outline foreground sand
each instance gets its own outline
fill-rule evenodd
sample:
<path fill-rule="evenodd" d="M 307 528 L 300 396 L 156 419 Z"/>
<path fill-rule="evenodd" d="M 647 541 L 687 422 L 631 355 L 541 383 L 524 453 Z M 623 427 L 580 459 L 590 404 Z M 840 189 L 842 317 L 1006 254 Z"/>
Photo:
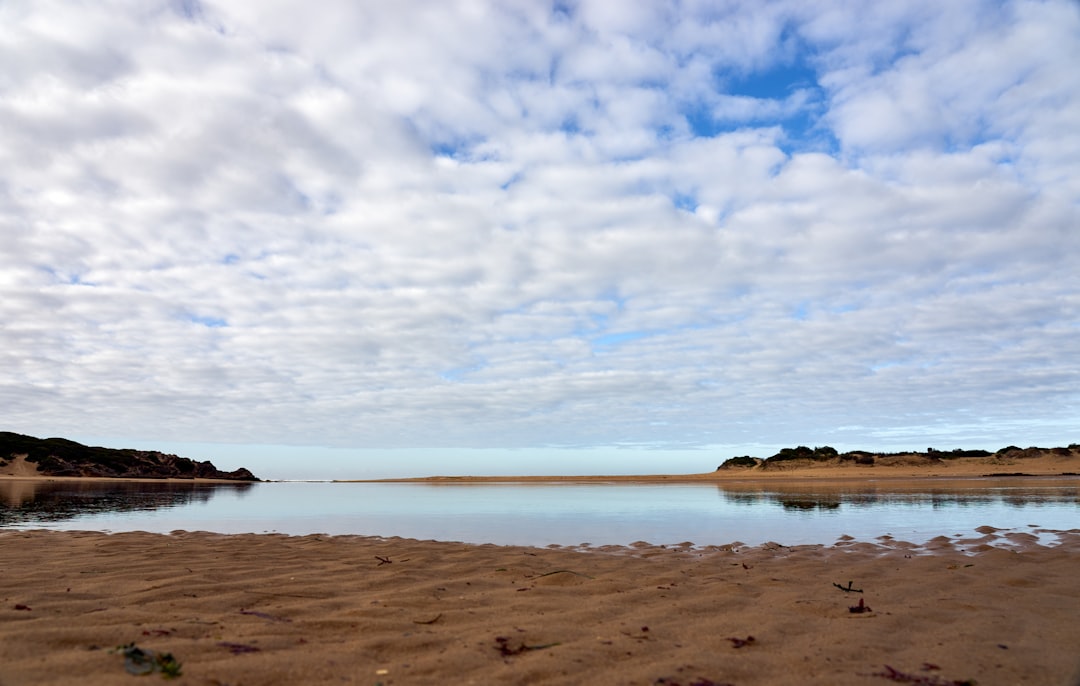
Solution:
<path fill-rule="evenodd" d="M 161 676 L 131 677 L 112 648 L 129 643 L 173 654 L 183 665 L 179 684 L 652 684 L 867 684 L 880 683 L 1079 684 L 1080 665 L 1080 530 L 1063 535 L 1057 548 L 1032 546 L 1029 535 L 1001 536 L 988 529 L 982 541 L 933 541 L 926 550 L 897 543 L 798 547 L 638 547 L 581 551 L 354 537 L 257 535 L 0 532 L 0 685 L 157 683 Z M 872 611 L 852 613 L 861 599 Z M 863 594 L 839 590 L 850 583 Z"/>

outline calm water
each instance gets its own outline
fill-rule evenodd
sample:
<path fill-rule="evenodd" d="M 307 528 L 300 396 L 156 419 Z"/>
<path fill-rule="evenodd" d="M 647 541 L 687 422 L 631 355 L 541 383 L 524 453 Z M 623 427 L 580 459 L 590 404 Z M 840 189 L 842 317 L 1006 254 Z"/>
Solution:
<path fill-rule="evenodd" d="M 204 484 L 0 482 L 0 528 L 167 532 L 182 529 L 227 533 L 352 534 L 522 545 L 624 545 L 638 541 L 660 544 L 722 545 L 737 542 L 752 545 L 772 541 L 784 544 L 832 543 L 844 535 L 868 541 L 884 535 L 919 544 L 937 536 L 969 536 L 982 525 L 1028 533 L 1036 529 L 1067 530 L 1080 527 L 1080 479 L 990 478 L 960 482 L 928 481 L 912 489 L 884 483 L 800 486 L 732 484 L 494 484 L 474 485 L 315 483 Z"/>

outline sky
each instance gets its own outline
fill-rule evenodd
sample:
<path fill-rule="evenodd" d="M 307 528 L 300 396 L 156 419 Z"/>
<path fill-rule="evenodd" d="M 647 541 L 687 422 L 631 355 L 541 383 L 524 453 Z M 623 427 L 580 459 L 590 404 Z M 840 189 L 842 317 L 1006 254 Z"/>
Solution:
<path fill-rule="evenodd" d="M 679 473 L 711 471 L 726 458 L 804 444 L 875 450 L 1065 445 L 1080 440 L 1080 7 L 1074 0 L 750 1 L 431 1 L 3 0 L 0 17 L 0 429 L 116 447 L 165 450 L 274 478 L 366 478 L 436 474 Z"/>

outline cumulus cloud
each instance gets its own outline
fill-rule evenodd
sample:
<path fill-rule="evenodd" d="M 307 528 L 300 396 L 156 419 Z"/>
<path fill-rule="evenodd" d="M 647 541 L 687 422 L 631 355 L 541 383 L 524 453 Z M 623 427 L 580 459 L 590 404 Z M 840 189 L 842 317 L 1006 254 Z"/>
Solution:
<path fill-rule="evenodd" d="M 101 4 L 14 2 L 0 6 L 0 217 L 0 395 L 8 428 L 33 433 L 212 442 L 386 448 L 534 448 L 543 446 L 697 448 L 815 442 L 864 447 L 922 446 L 922 434 L 980 444 L 1064 441 L 1077 420 L 1078 236 L 1080 9 L 1065 0 L 877 5 L 834 3 L 641 4 L 612 13 L 609 3 L 323 3 L 318 11 L 296 2 L 116 2 Z"/>

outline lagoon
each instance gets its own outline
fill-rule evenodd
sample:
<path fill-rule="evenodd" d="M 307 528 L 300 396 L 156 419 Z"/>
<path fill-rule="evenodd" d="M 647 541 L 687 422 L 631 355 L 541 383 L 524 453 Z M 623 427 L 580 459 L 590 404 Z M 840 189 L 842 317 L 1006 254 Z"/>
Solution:
<path fill-rule="evenodd" d="M 267 482 L 251 484 L 214 484 L 41 481 L 0 481 L 0 529 L 33 529 L 170 532 L 176 530 L 247 533 L 358 535 L 533 546 L 624 545 L 640 541 L 661 545 L 689 542 L 697 546 L 776 542 L 784 545 L 831 544 L 845 536 L 868 542 L 883 537 L 920 544 L 939 536 L 978 536 L 975 530 L 983 526 L 1038 535 L 1043 543 L 1054 543 L 1052 532 L 1080 527 L 1080 477 L 1013 477 L 893 482 L 885 480 L 832 483 L 637 483 L 615 482 L 563 483 L 381 483 Z"/>

